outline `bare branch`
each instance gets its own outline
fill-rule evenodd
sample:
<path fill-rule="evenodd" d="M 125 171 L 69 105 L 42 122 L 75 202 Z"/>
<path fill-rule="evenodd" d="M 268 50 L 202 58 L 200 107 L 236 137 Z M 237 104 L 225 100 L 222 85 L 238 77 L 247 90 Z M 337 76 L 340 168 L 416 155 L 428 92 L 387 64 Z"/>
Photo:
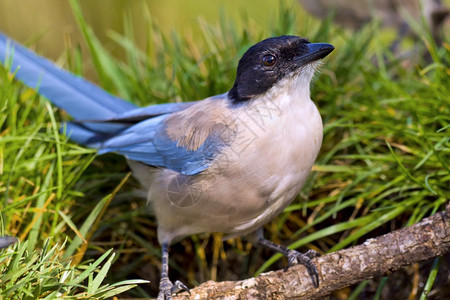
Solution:
<path fill-rule="evenodd" d="M 262 274 L 256 277 L 240 281 L 213 282 L 209 281 L 191 290 L 191 297 L 186 293 L 179 294 L 175 299 L 259 299 L 318 298 L 329 294 L 333 291 L 359 282 L 368 279 L 388 274 L 408 265 L 443 255 L 450 251 L 450 204 L 447 204 L 446 211 L 440 212 L 412 226 L 401 229 L 374 239 L 370 239 L 360 245 L 333 253 L 314 259 L 315 264 L 318 268 L 321 282 L 320 288 L 314 289 L 305 267 L 298 265 L 292 267 L 286 271 L 281 270 Z"/>

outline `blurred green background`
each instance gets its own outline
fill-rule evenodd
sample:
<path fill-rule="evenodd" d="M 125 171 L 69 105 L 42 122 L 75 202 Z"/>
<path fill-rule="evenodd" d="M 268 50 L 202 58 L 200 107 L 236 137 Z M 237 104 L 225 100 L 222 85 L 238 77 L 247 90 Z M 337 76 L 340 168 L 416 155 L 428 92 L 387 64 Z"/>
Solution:
<path fill-rule="evenodd" d="M 117 0 L 97 1 L 84 0 L 80 1 L 86 21 L 93 29 L 96 35 L 109 50 L 120 54 L 119 47 L 107 37 L 111 30 L 120 33 L 124 32 L 124 19 L 126 15 L 130 16 L 135 30 L 136 44 L 143 47 L 146 36 L 146 28 L 149 24 L 148 14 L 164 34 L 169 34 L 172 30 L 184 36 L 190 36 L 194 41 L 199 31 L 199 19 L 211 24 L 216 23 L 221 14 L 236 23 L 237 27 L 242 26 L 242 16 L 247 16 L 251 21 L 251 26 L 258 31 L 263 29 L 268 20 L 275 16 L 279 6 L 277 1 L 267 0 L 251 0 L 247 1 L 233 0 L 162 0 Z M 0 0 L 0 30 L 22 43 L 28 43 L 35 42 L 40 54 L 53 59 L 57 59 L 68 46 L 75 45 L 83 40 L 77 27 L 68 1 L 52 0 L 21 0 L 17 1 L 9 0 Z M 294 0 L 284 0 L 288 4 L 294 3 Z M 302 7 L 297 5 L 300 13 Z"/>

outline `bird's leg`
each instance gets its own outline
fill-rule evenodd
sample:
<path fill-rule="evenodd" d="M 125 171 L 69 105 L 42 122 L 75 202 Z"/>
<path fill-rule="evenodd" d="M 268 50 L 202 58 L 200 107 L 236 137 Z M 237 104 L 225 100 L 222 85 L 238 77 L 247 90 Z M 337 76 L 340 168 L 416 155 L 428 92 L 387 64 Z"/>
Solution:
<path fill-rule="evenodd" d="M 168 276 L 169 262 L 169 245 L 166 243 L 162 243 L 162 266 L 160 283 L 159 288 L 159 292 L 157 300 L 172 300 L 172 294 L 179 292 L 183 290 L 190 292 L 186 285 L 179 281 L 177 281 L 173 285 Z"/>
<path fill-rule="evenodd" d="M 284 255 L 288 258 L 288 266 L 286 269 L 295 264 L 301 264 L 305 266 L 311 278 L 314 287 L 317 288 L 319 285 L 319 279 L 318 272 L 316 267 L 312 261 L 313 258 L 321 255 L 314 250 L 310 250 L 303 254 L 295 250 L 289 249 L 264 238 L 260 228 L 256 234 L 257 245 L 265 247 L 280 253 Z"/>

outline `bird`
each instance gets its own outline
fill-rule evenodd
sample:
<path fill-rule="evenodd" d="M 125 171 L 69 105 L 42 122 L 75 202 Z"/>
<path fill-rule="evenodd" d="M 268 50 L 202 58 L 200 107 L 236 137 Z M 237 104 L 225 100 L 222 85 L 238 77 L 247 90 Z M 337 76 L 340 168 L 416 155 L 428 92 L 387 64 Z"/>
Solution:
<path fill-rule="evenodd" d="M 302 37 L 287 35 L 267 38 L 250 47 L 239 60 L 235 80 L 229 91 L 201 100 L 177 103 L 169 103 L 138 107 L 127 101 L 112 95 L 90 82 L 58 67 L 0 33 L 0 60 L 20 80 L 72 116 L 73 120 L 64 124 L 63 129 L 70 139 L 85 146 L 98 149 L 99 154 L 114 152 L 125 156 L 133 174 L 145 190 L 148 204 L 156 215 L 158 240 L 162 250 L 162 262 L 158 299 L 172 299 L 172 294 L 189 288 L 179 281 L 173 283 L 169 278 L 169 246 L 193 234 L 219 232 L 225 234 L 225 239 L 244 235 L 253 244 L 287 255 L 289 266 L 298 263 L 306 267 L 314 287 L 319 287 L 318 271 L 311 259 L 319 255 L 312 249 L 303 254 L 265 239 L 262 226 L 275 218 L 299 193 L 309 174 L 321 147 L 323 135 L 323 123 L 318 109 L 310 97 L 310 83 L 321 61 L 335 49 L 333 45 L 326 43 L 313 43 Z"/>

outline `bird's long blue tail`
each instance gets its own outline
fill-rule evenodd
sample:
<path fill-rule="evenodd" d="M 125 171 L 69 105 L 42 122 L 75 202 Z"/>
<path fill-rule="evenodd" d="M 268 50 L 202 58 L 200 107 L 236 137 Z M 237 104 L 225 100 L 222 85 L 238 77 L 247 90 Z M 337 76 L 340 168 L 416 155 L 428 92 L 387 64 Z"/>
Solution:
<path fill-rule="evenodd" d="M 26 85 L 36 90 L 54 104 L 68 112 L 75 120 L 94 120 L 97 122 L 76 122 L 67 124 L 67 132 L 74 141 L 85 144 L 95 136 L 110 135 L 124 128 L 124 124 L 118 124 L 102 123 L 97 121 L 117 118 L 120 114 L 127 113 L 137 108 L 136 106 L 122 99 L 113 96 L 92 83 L 86 80 L 60 68 L 48 60 L 35 54 L 6 36 L 0 32 L 0 61 L 9 68 L 12 73 L 15 73 L 15 78 L 21 81 Z"/>
<path fill-rule="evenodd" d="M 67 111 L 75 120 L 100 120 L 115 118 L 117 115 L 136 108 L 136 106 L 122 99 L 115 97 L 88 81 L 58 67 L 47 59 L 39 56 L 15 42 L 0 32 L 0 59 L 4 65 L 7 60 L 11 72 L 16 72 L 15 77 L 31 88 L 37 89 L 39 93 L 59 107 Z"/>
<path fill-rule="evenodd" d="M 10 73 L 15 73 L 15 77 L 31 88 L 35 89 L 54 104 L 68 112 L 75 120 L 66 124 L 67 133 L 72 140 L 79 143 L 96 147 L 97 142 L 104 140 L 118 133 L 133 124 L 160 115 L 173 113 L 188 108 L 196 102 L 170 103 L 154 105 L 141 108 L 112 95 L 90 82 L 58 67 L 50 61 L 25 48 L 0 32 L 0 62 L 9 68 Z"/>

